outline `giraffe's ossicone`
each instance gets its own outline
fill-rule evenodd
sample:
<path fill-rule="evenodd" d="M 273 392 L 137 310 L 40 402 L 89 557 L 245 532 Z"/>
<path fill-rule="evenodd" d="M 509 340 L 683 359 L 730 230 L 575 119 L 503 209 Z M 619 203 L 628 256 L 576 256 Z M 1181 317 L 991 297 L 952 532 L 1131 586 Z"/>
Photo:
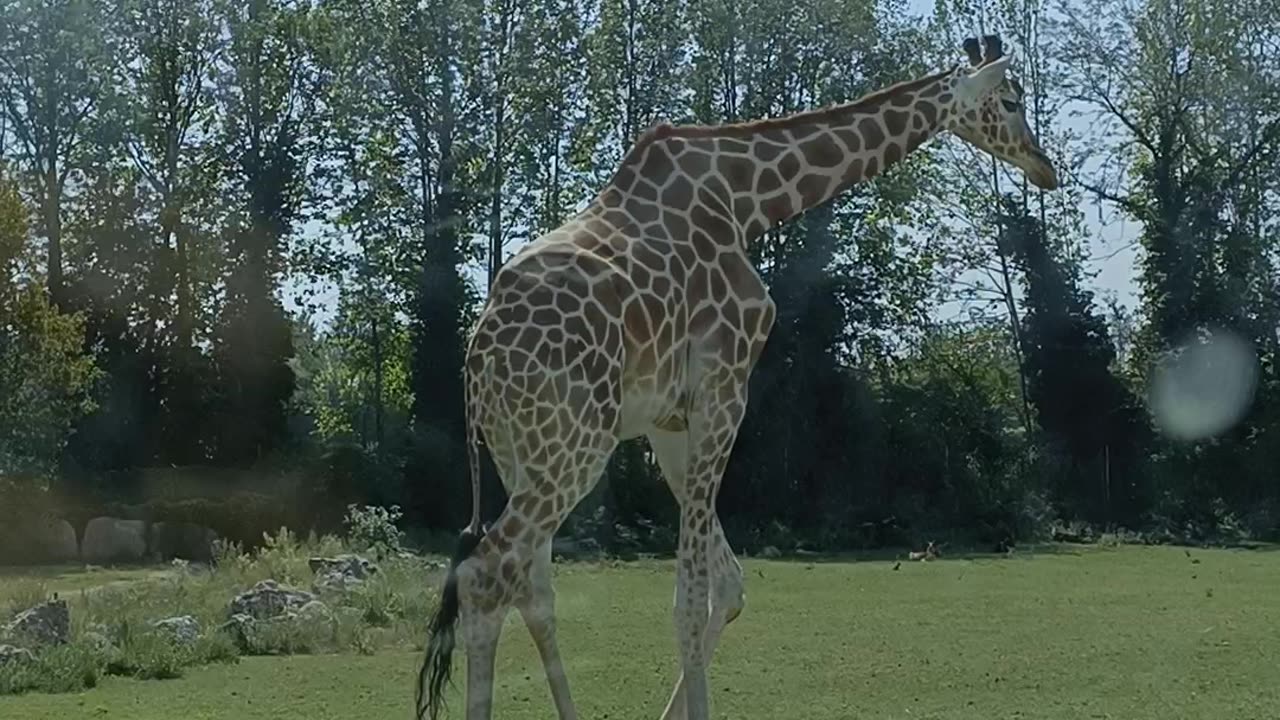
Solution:
<path fill-rule="evenodd" d="M 559 719 L 577 718 L 557 644 L 550 540 L 575 505 L 594 487 L 619 441 L 645 435 L 680 509 L 674 612 L 682 670 L 662 718 L 708 718 L 707 668 L 722 630 L 744 609 L 743 575 L 715 512 L 715 498 L 748 401 L 748 380 L 773 324 L 776 308 L 746 251 L 760 234 L 897 163 L 934 135 L 947 131 L 1022 170 L 1032 183 L 1047 190 L 1058 186 L 1057 174 L 1026 123 L 1021 86 L 1006 74 L 1009 62 L 996 36 L 987 36 L 983 53 L 976 38 L 964 43 L 970 62 L 881 90 L 855 101 L 779 119 L 721 126 L 655 126 L 635 142 L 608 183 L 585 209 L 516 253 L 497 274 L 467 348 L 465 373 L 473 510 L 433 620 L 418 696 L 419 715 L 438 718 L 451 668 L 455 626 L 467 654 L 466 719 L 491 718 L 495 650 L 509 608 L 517 607 L 537 645 Z M 486 443 L 510 498 L 501 515 L 486 529 L 479 524 L 478 444 Z"/>

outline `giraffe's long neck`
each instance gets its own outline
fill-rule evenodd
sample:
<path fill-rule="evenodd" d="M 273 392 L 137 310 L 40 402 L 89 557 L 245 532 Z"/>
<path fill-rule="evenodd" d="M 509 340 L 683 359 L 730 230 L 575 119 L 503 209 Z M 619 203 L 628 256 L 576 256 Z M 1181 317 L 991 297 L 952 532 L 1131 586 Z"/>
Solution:
<path fill-rule="evenodd" d="M 904 158 L 945 126 L 950 100 L 952 71 L 946 70 L 893 86 L 849 103 L 780 119 L 741 124 L 703 127 L 658 126 L 633 149 L 610 184 L 624 197 L 653 196 L 668 208 L 687 210 L 693 226 L 723 240 L 729 233 L 746 243 L 773 227 L 882 172 Z"/>
<path fill-rule="evenodd" d="M 799 120 L 774 129 L 763 130 L 753 139 L 750 156 L 759 173 L 752 195 L 756 205 L 735 201 L 735 217 L 752 237 L 826 201 L 855 185 L 867 181 L 903 160 L 942 129 L 946 111 L 939 99 L 945 96 L 948 73 L 939 73 L 915 82 L 902 84 L 862 101 L 851 103 L 816 114 L 812 121 Z M 740 161 L 726 154 L 721 163 L 731 166 Z"/>

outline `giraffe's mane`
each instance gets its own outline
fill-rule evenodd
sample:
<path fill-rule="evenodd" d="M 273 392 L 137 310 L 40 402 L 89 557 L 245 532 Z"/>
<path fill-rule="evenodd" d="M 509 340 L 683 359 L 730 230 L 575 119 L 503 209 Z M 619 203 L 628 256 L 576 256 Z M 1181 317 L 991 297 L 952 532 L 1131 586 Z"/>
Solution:
<path fill-rule="evenodd" d="M 627 166 L 638 162 L 649 145 L 668 138 L 694 139 L 713 138 L 747 138 L 766 131 L 791 128 L 806 125 L 830 123 L 849 114 L 876 108 L 900 93 L 913 91 L 924 87 L 945 77 L 954 71 L 954 67 L 933 72 L 922 77 L 904 81 L 867 93 L 856 100 L 798 112 L 790 115 L 749 121 L 708 125 L 659 123 L 646 130 L 636 141 L 620 165 Z"/>

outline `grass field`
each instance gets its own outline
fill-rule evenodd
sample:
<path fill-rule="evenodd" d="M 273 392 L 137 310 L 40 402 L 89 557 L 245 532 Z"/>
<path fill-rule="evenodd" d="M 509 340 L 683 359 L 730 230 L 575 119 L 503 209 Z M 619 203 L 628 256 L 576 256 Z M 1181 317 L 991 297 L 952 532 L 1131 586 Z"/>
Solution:
<path fill-rule="evenodd" d="M 83 590 L 90 590 L 163 577 L 172 571 L 166 567 L 145 566 L 104 568 L 92 566 L 65 564 L 59 565 L 26 567 L 22 566 L 0 568 L 0 583 L 34 583 L 49 591 L 67 595 Z"/>
<path fill-rule="evenodd" d="M 892 568 L 893 561 L 803 562 L 746 559 L 748 611 L 727 630 L 711 670 L 712 710 L 717 718 L 787 720 L 804 718 L 1071 719 L 1075 718 L 1256 720 L 1280 718 L 1280 597 L 1280 554 L 1267 550 L 1192 550 L 1190 559 L 1181 548 L 1058 548 L 1006 558 L 953 558 Z M 89 718 L 235 720 L 408 719 L 418 654 L 389 649 L 374 655 L 258 657 L 190 669 L 182 679 L 146 682 L 108 676 L 89 692 L 0 697 L 0 718 L 30 720 Z M 557 567 L 562 649 L 582 719 L 658 718 L 675 675 L 676 657 L 670 614 L 673 580 L 670 562 L 646 561 L 616 565 L 567 564 Z M 511 615 L 500 652 L 494 716 L 502 720 L 530 720 L 554 717 L 535 651 L 516 615 Z M 450 717 L 460 718 L 461 695 L 453 695 Z"/>

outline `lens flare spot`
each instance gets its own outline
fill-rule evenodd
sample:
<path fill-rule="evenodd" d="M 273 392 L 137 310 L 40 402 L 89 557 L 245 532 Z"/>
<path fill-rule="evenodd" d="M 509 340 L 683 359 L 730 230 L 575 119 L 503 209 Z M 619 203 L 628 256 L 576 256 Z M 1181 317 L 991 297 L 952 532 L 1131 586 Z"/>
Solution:
<path fill-rule="evenodd" d="M 1251 344 L 1232 332 L 1218 329 L 1195 335 L 1166 355 L 1154 370 L 1149 400 L 1149 406 L 1157 426 L 1168 436 L 1181 440 L 1200 440 L 1224 433 L 1242 419 L 1252 403 L 1258 376 L 1258 359 Z"/>

